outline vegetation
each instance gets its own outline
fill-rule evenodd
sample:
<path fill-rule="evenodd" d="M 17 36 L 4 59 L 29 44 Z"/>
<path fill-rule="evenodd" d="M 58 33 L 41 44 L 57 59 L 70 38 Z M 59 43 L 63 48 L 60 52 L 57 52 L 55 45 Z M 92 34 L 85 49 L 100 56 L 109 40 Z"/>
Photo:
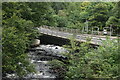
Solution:
<path fill-rule="evenodd" d="M 64 70 L 65 74 L 61 75 L 63 76 L 65 80 L 72 80 L 77 79 L 81 80 L 93 78 L 105 78 L 112 79 L 119 78 L 120 76 L 119 69 L 120 71 L 119 65 L 120 67 L 120 62 L 119 64 L 120 58 L 119 60 L 120 55 L 118 50 L 120 46 L 120 44 L 119 46 L 117 40 L 111 40 L 108 38 L 107 37 L 107 41 L 103 41 L 103 45 L 98 47 L 97 49 L 93 48 L 91 47 L 93 46 L 90 46 L 89 42 L 79 44 L 72 40 L 71 42 L 71 46 L 67 46 L 67 45 L 64 47 L 68 48 L 69 52 L 70 53 L 64 53 L 63 55 L 67 56 L 68 60 L 65 62 L 69 64 L 64 64 L 59 61 L 52 61 L 51 63 L 55 64 L 55 66 L 57 66 L 59 69 L 62 65 L 63 66 L 65 71 Z M 56 65 L 57 64 L 62 64 L 60 65 Z M 54 66 L 53 68 L 55 69 Z M 62 71 L 61 69 L 60 71 Z"/>
<path fill-rule="evenodd" d="M 96 26 L 100 28 L 101 31 L 105 26 L 112 26 L 114 30 L 115 34 L 118 34 L 120 30 L 120 2 L 114 3 L 116 2 L 75 2 L 71 3 L 71 2 L 66 3 L 62 2 L 60 3 L 54 2 L 48 3 L 50 2 L 43 3 L 45 2 L 33 2 L 35 3 L 29 2 L 30 3 L 20 2 L 5 2 L 3 3 L 2 4 L 2 18 L 3 18 L 2 22 L 3 26 L 2 43 L 3 47 L 1 48 L 3 49 L 2 54 L 3 59 L 2 70 L 3 76 L 6 76 L 6 74 L 11 73 L 15 73 L 19 76 L 21 77 L 27 74 L 28 73 L 35 71 L 34 70 L 33 66 L 29 63 L 27 56 L 27 51 L 26 51 L 30 46 L 32 40 L 38 36 L 37 31 L 36 32 L 35 27 L 41 26 L 43 25 L 60 27 L 64 27 L 77 29 L 81 29 L 85 26 L 84 24 L 87 19 L 89 26 L 90 31 L 92 28 Z M 73 39 L 71 42 L 72 46 L 69 46 L 70 52 L 73 54 L 68 54 L 69 59 L 68 60 L 69 64 L 67 65 L 61 62 L 57 61 L 56 62 L 64 65 L 66 69 L 62 71 L 66 71 L 65 75 L 65 79 L 83 78 L 96 77 L 102 78 L 105 77 L 110 77 L 112 78 L 120 76 L 120 73 L 118 72 L 119 68 L 119 60 L 120 52 L 119 47 L 115 41 L 112 41 L 108 39 L 104 44 L 106 45 L 102 46 L 101 46 L 97 49 L 93 49 L 87 44 L 89 43 L 80 44 L 80 45 L 75 43 Z M 60 70 L 64 68 L 61 66 Z"/>
<path fill-rule="evenodd" d="M 112 29 L 113 27 L 115 34 L 120 27 L 119 20 L 120 22 L 119 17 L 120 17 L 119 13 L 120 7 L 119 9 L 120 2 L 116 3 L 112 2 L 113 3 L 109 2 L 74 2 L 72 3 L 53 3 L 52 9 L 53 8 L 55 12 L 54 16 L 57 22 L 56 23 L 58 27 L 64 27 L 73 28 L 82 29 L 85 25 L 86 20 L 88 21 L 89 29 L 90 30 L 95 27 L 99 27 L 101 31 L 102 31 L 104 27 L 107 27 L 112 26 Z"/>
<path fill-rule="evenodd" d="M 2 54 L 3 60 L 1 61 L 3 61 L 2 65 L 3 71 L 2 70 L 3 78 L 6 74 L 11 73 L 15 73 L 19 76 L 21 77 L 26 74 L 30 72 L 34 71 L 31 65 L 29 65 L 29 63 L 27 59 L 26 49 L 29 47 L 30 40 L 34 38 L 34 36 L 35 34 L 34 33 L 32 27 L 33 27 L 33 23 L 31 21 L 23 19 L 20 15 L 22 14 L 19 13 L 20 9 L 13 9 L 19 7 L 17 6 L 16 6 L 13 8 L 13 5 L 19 4 L 17 3 L 4 3 L 3 10 L 3 27 L 2 42 L 3 48 L 2 46 L 3 51 L 2 49 L 3 56 Z M 32 34 L 34 34 L 34 35 L 33 36 Z"/>
<path fill-rule="evenodd" d="M 66 66 L 68 65 L 63 62 L 58 60 L 52 60 L 51 62 L 50 60 L 48 64 L 52 67 L 49 69 L 54 70 L 51 72 L 58 75 L 57 78 L 64 78 L 64 76 L 66 72 L 67 67 Z"/>

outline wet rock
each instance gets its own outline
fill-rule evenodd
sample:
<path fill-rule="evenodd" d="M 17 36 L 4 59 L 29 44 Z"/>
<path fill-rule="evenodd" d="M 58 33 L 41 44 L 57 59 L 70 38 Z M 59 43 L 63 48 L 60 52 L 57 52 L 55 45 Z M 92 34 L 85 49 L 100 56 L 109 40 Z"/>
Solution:
<path fill-rule="evenodd" d="M 35 65 L 35 69 L 37 73 L 31 73 L 24 77 L 24 78 L 29 79 L 31 80 L 32 77 L 32 80 L 34 79 L 41 79 L 43 80 L 47 78 L 51 78 L 53 80 L 57 77 L 58 77 L 57 73 L 53 73 L 53 72 L 50 68 L 51 65 L 48 64 L 48 61 L 50 61 L 54 59 L 63 60 L 61 59 L 67 58 L 60 53 L 62 53 L 66 51 L 65 49 L 59 46 L 49 45 L 39 45 L 40 46 L 34 47 L 33 46 L 30 50 L 28 55 L 30 63 L 31 63 Z M 38 45 L 38 42 L 37 44 Z"/>
<path fill-rule="evenodd" d="M 33 47 L 39 46 L 40 44 L 40 40 L 38 39 L 34 39 L 33 43 L 30 45 Z"/>

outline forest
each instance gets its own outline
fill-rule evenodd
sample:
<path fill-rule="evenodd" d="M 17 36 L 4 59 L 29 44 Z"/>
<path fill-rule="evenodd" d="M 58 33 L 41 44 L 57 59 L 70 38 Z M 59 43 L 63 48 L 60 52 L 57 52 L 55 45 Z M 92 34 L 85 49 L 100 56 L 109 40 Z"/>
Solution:
<path fill-rule="evenodd" d="M 104 27 L 107 27 L 112 26 L 114 34 L 114 36 L 119 36 L 120 32 L 120 2 L 3 2 L 2 5 L 2 26 L 3 30 L 2 35 L 2 76 L 4 77 L 8 73 L 17 73 L 18 76 L 21 77 L 29 73 L 34 72 L 34 65 L 30 64 L 27 58 L 27 49 L 29 49 L 33 39 L 37 38 L 39 35 L 36 29 L 35 28 L 39 26 L 45 25 L 53 27 L 63 27 L 75 29 L 81 29 L 85 26 L 84 24 L 87 20 L 89 25 L 89 30 L 90 30 L 95 27 L 99 27 L 100 31 L 102 31 Z M 71 45 L 65 45 L 65 48 L 69 49 L 71 53 L 75 53 L 72 55 L 67 53 L 62 55 L 66 55 L 70 58 L 65 62 L 69 64 L 65 64 L 62 62 L 57 60 L 53 61 L 51 61 L 51 64 L 56 65 L 54 68 L 60 69 L 60 76 L 66 80 L 81 80 L 85 78 L 116 78 L 120 77 L 120 51 L 119 38 L 117 42 L 113 41 L 108 38 L 107 41 L 104 41 L 104 45 L 100 46 L 96 49 L 92 48 L 89 44 L 89 41 L 85 43 L 83 43 L 79 45 L 77 43 L 76 44 L 74 39 L 71 39 Z"/>

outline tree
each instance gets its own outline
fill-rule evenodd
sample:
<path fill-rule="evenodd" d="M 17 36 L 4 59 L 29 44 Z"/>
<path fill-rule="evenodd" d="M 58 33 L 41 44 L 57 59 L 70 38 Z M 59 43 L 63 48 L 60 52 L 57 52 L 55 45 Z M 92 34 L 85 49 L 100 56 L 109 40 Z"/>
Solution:
<path fill-rule="evenodd" d="M 51 8 L 52 3 L 46 2 L 38 2 L 34 3 L 28 3 L 29 6 L 31 10 L 30 20 L 34 23 L 36 27 L 43 25 L 53 26 L 57 25 L 54 23 L 56 22 L 53 16 L 55 13 L 52 7 Z"/>
<path fill-rule="evenodd" d="M 105 24 L 106 20 L 107 22 L 108 16 L 108 6 L 104 3 L 98 2 L 100 3 L 96 3 L 92 10 L 93 16 L 92 14 L 89 18 L 90 24 L 90 26 L 96 26 L 100 28 L 101 30 L 103 26 L 104 28 Z"/>
<path fill-rule="evenodd" d="M 8 74 L 14 73 L 18 76 L 20 77 L 24 76 L 29 73 L 34 72 L 34 68 L 33 65 L 31 65 L 29 61 L 27 56 L 27 52 L 26 49 L 28 49 L 30 45 L 30 44 L 35 37 L 37 36 L 37 32 L 33 29 L 34 25 L 32 21 L 24 19 L 21 17 L 23 16 L 21 12 L 22 8 L 26 8 L 25 6 L 27 6 L 24 2 L 23 4 L 21 3 L 3 3 L 3 20 L 2 24 L 3 22 L 3 26 L 2 43 L 3 47 L 2 48 L 2 60 L 3 58 L 2 62 L 3 60 L 2 66 L 3 70 L 2 68 L 3 77 L 4 77 Z M 21 9 L 19 6 L 23 6 L 25 7 L 22 7 Z"/>
<path fill-rule="evenodd" d="M 112 14 L 107 21 L 106 24 L 108 26 L 112 25 L 113 30 L 114 28 L 114 33 L 116 34 L 120 34 L 119 32 L 120 30 L 120 2 L 116 2 L 118 3 L 115 3 L 115 5 L 111 12 Z"/>
<path fill-rule="evenodd" d="M 26 75 L 26 74 L 34 71 L 33 67 L 30 64 L 27 58 L 27 54 L 25 52 L 27 48 L 26 45 L 28 45 L 28 37 L 26 37 L 27 35 L 22 33 L 18 33 L 19 30 L 14 27 L 10 28 L 12 27 L 5 28 L 4 26 L 3 32 L 3 36 L 2 43 L 3 41 L 2 46 L 3 44 L 2 50 L 3 48 L 2 53 L 2 60 L 3 58 L 2 69 L 3 77 L 7 74 L 15 73 L 16 74 L 21 77 L 24 75 Z"/>
<path fill-rule="evenodd" d="M 69 64 L 67 66 L 68 71 L 66 73 L 65 78 L 69 80 L 74 79 L 79 79 L 83 80 L 87 78 L 89 79 L 90 78 L 119 78 L 120 76 L 119 70 L 120 62 L 119 64 L 120 59 L 118 59 L 120 55 L 119 56 L 119 52 L 118 50 L 120 45 L 118 45 L 117 40 L 110 40 L 108 37 L 106 41 L 102 41 L 103 43 L 103 45 L 98 47 L 97 49 L 91 48 L 89 44 L 90 43 L 81 43 L 80 45 L 76 45 L 76 43 L 72 42 L 71 44 L 71 49 L 69 50 L 75 53 L 72 54 L 68 53 L 67 57 L 69 57 Z M 74 47 L 72 47 L 73 46 L 74 44 Z M 75 49 L 72 49 L 73 48 Z"/>

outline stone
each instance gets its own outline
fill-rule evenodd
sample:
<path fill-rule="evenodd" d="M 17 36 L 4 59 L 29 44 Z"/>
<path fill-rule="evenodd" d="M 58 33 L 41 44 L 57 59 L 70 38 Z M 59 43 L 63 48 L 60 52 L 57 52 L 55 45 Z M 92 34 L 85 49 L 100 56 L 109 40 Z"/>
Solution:
<path fill-rule="evenodd" d="M 40 40 L 38 39 L 34 39 L 33 44 L 32 42 L 31 46 L 35 47 L 40 45 Z"/>

